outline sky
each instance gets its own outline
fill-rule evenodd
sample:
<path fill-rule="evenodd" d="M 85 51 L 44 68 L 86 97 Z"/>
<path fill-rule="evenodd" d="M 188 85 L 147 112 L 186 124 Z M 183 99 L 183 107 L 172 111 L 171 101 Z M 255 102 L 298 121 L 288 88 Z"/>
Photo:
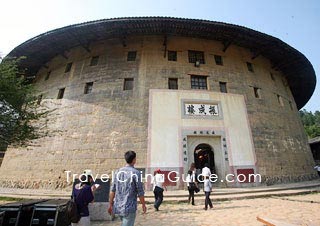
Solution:
<path fill-rule="evenodd" d="M 296 49 L 305 55 L 314 67 L 316 74 L 318 83 L 315 91 L 312 97 L 309 101 L 303 108 L 313 112 L 320 109 L 320 0 L 270 0 L 266 1 L 252 0 L 201 0 L 197 1 L 185 0 L 53 0 L 2 0 L 0 4 L 0 56 L 4 57 L 14 48 L 31 38 L 48 31 L 73 24 L 102 19 L 121 17 L 146 16 L 165 16 L 185 18 L 200 19 L 223 22 L 244 26 L 267 34 L 280 39 Z"/>

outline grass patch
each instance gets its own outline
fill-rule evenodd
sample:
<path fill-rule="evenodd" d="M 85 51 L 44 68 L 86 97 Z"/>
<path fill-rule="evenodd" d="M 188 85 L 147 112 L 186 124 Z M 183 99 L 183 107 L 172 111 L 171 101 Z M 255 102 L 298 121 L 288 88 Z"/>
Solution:
<path fill-rule="evenodd" d="M 0 201 L 7 201 L 11 202 L 13 201 L 17 201 L 24 200 L 22 198 L 18 198 L 8 197 L 0 197 Z"/>

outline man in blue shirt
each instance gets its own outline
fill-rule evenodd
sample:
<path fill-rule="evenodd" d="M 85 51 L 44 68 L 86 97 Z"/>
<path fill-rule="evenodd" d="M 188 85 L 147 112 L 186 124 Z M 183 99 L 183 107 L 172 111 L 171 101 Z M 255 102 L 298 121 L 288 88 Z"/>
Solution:
<path fill-rule="evenodd" d="M 134 226 L 136 216 L 137 204 L 137 197 L 139 197 L 140 202 L 142 206 L 143 213 L 146 213 L 146 207 L 144 197 L 144 191 L 140 173 L 134 166 L 136 162 L 136 153 L 133 151 L 127 151 L 124 156 L 127 163 L 125 167 L 120 168 L 114 175 L 113 182 L 111 187 L 110 196 L 109 200 L 110 204 L 108 211 L 111 214 L 115 214 L 119 215 L 122 222 L 122 226 Z"/>

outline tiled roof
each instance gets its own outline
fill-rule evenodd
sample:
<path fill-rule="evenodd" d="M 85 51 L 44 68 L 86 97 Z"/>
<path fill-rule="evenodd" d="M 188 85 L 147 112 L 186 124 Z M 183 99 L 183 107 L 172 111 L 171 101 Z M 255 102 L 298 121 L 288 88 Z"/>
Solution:
<path fill-rule="evenodd" d="M 261 55 L 269 59 L 273 65 L 274 69 L 282 71 L 286 76 L 297 105 L 299 109 L 305 105 L 312 95 L 314 91 L 316 83 L 316 78 L 314 70 L 311 64 L 304 55 L 292 47 L 280 40 L 271 36 L 245 27 L 224 23 L 204 20 L 188 19 L 165 17 L 133 17 L 131 18 L 120 18 L 99 20 L 72 25 L 50 31 L 37 36 L 23 43 L 14 49 L 9 53 L 8 57 L 13 57 L 26 56 L 27 58 L 21 62 L 21 67 L 28 68 L 27 74 L 32 75 L 36 74 L 40 67 L 57 55 L 61 54 L 65 51 L 80 45 L 84 47 L 95 41 L 111 38 L 122 38 L 132 35 L 154 35 L 179 36 L 195 37 L 220 41 L 227 45 L 229 44 L 236 45 L 250 49 L 253 53 L 253 57 Z"/>

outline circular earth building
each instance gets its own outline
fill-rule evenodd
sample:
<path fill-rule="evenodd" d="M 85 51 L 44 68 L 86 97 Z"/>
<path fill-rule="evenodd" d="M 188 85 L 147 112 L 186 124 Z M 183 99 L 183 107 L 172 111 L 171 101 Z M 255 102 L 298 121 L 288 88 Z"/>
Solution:
<path fill-rule="evenodd" d="M 39 106 L 55 110 L 48 116 L 50 136 L 37 139 L 32 146 L 16 148 L 8 147 L 0 171 L 1 186 L 32 188 L 62 188 L 68 186 L 67 176 L 80 173 L 85 169 L 91 169 L 95 175 L 108 174 L 125 164 L 124 151 L 133 150 L 137 153 L 136 167 L 146 173 L 152 173 L 159 168 L 167 175 L 168 184 L 174 189 L 182 189 L 185 183 L 175 178 L 187 173 L 192 162 L 199 174 L 206 163 L 218 179 L 214 186 L 229 187 L 253 186 L 309 180 L 317 177 L 313 169 L 314 162 L 298 112 L 309 100 L 315 88 L 316 78 L 313 67 L 303 54 L 277 38 L 240 26 L 213 21 L 160 17 L 137 17 L 99 20 L 65 27 L 50 31 L 24 42 L 9 53 L 9 57 L 27 56 L 19 67 L 27 68 L 26 76 L 32 77 L 41 99 Z"/>

